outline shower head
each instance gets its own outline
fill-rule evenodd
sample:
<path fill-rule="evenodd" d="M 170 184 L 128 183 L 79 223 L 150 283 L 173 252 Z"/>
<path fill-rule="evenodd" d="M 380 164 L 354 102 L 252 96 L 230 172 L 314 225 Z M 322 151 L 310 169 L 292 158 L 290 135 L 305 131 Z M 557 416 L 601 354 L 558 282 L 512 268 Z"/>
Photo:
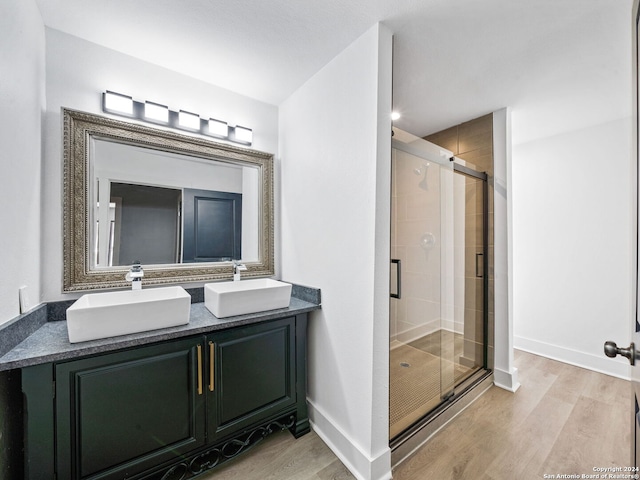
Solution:
<path fill-rule="evenodd" d="M 428 168 L 430 165 L 430 163 L 425 163 L 419 168 L 414 169 L 414 174 L 419 175 L 423 175 L 423 177 L 419 184 L 418 183 L 419 188 L 423 189 L 424 190 L 428 190 L 427 182 L 427 178 Z"/>
<path fill-rule="evenodd" d="M 421 175 L 424 173 L 426 173 L 426 171 L 430 165 L 430 163 L 425 163 L 418 168 L 414 168 L 413 172 L 414 172 L 415 175 Z"/>

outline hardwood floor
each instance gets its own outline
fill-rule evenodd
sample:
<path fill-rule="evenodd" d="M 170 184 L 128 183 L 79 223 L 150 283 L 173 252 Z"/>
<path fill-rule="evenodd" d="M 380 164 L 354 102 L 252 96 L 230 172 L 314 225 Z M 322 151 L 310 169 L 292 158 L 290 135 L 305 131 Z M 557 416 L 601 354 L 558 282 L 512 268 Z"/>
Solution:
<path fill-rule="evenodd" d="M 626 381 L 516 350 L 516 365 L 519 369 L 521 388 L 514 394 L 494 386 L 439 433 L 422 450 L 394 470 L 394 480 L 420 480 L 428 478 L 501 480 L 506 479 L 540 479 L 547 475 L 567 474 L 580 475 L 594 474 L 593 467 L 628 466 L 630 453 L 630 384 Z"/>
<path fill-rule="evenodd" d="M 623 467 L 629 465 L 630 437 L 629 382 L 516 350 L 516 364 L 522 386 L 515 394 L 493 387 L 442 430 L 417 453 L 394 470 L 394 480 L 456 479 L 473 480 L 541 479 L 548 475 L 566 474 L 571 475 L 594 474 L 593 467 Z M 346 480 L 354 478 L 314 432 L 296 440 L 286 431 L 267 439 L 246 456 L 242 456 L 203 478 L 209 480 Z"/>

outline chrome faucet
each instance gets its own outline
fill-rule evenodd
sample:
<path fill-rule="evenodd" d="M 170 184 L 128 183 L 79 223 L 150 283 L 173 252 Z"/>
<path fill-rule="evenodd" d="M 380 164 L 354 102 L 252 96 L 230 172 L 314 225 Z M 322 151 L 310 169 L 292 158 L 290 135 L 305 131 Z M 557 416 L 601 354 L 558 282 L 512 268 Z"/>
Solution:
<path fill-rule="evenodd" d="M 128 273 L 125 275 L 125 279 L 130 282 L 131 282 L 132 286 L 132 290 L 142 290 L 142 277 L 144 276 L 144 272 L 142 267 L 139 261 L 135 261 Z"/>
<path fill-rule="evenodd" d="M 240 271 L 246 271 L 247 267 L 238 260 L 233 260 L 233 277 L 234 281 L 239 281 L 241 280 L 241 276 Z"/>

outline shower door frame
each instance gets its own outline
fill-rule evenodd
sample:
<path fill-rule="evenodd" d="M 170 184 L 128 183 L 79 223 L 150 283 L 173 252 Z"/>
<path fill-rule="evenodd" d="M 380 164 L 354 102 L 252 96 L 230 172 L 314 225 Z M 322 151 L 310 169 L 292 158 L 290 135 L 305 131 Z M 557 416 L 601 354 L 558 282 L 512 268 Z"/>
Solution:
<path fill-rule="evenodd" d="M 483 203 L 482 209 L 483 221 L 483 263 L 482 261 L 483 271 L 483 363 L 482 369 L 488 370 L 489 316 L 489 233 L 489 199 L 488 176 L 486 172 L 479 172 L 463 165 L 457 164 L 454 160 L 453 170 L 458 173 L 482 181 Z"/>

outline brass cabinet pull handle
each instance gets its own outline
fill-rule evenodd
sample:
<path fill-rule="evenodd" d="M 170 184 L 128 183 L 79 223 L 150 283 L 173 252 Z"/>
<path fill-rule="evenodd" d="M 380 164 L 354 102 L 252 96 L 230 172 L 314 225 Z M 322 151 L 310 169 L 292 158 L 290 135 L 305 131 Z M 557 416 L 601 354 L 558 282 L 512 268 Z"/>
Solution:
<path fill-rule="evenodd" d="M 202 347 L 199 343 L 197 346 L 197 385 L 198 395 L 201 395 L 203 393 L 203 389 L 202 382 L 203 384 L 202 375 Z"/>
<path fill-rule="evenodd" d="M 214 391 L 214 365 L 215 349 L 215 345 L 211 340 L 209 343 L 210 352 L 209 353 L 210 361 L 209 370 L 210 376 L 209 389 L 210 391 Z"/>

